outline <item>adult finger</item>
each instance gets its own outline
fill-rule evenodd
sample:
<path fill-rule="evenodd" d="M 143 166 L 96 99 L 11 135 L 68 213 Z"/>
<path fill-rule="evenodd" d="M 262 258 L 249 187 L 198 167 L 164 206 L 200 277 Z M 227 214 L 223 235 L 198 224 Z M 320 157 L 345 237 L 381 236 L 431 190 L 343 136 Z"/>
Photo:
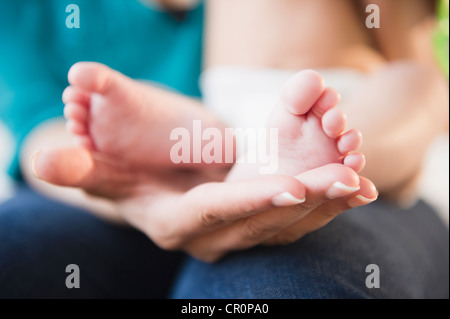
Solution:
<path fill-rule="evenodd" d="M 378 197 L 378 193 L 374 184 L 369 180 L 363 177 L 360 177 L 360 190 L 347 196 L 326 202 L 315 209 L 301 220 L 285 229 L 284 229 L 274 236 L 266 240 L 263 244 L 271 245 L 288 244 L 296 241 L 305 235 L 322 227 L 329 223 L 333 219 L 343 212 L 356 207 L 367 205 L 375 201 Z"/>
<path fill-rule="evenodd" d="M 293 177 L 287 176 L 269 176 L 251 180 L 235 182 L 209 183 L 200 185 L 181 195 L 176 193 L 167 192 L 158 196 L 121 201 L 120 206 L 125 218 L 133 225 L 144 231 L 159 246 L 166 249 L 178 249 L 189 240 L 202 234 L 209 233 L 214 230 L 225 226 L 233 222 L 275 207 L 295 206 L 303 202 L 305 195 L 305 189 L 302 183 Z"/>
<path fill-rule="evenodd" d="M 311 212 L 318 207 L 329 200 L 346 196 L 359 190 L 359 177 L 353 170 L 341 164 L 331 164 L 302 173 L 297 177 L 307 189 L 306 202 L 295 206 L 283 208 L 279 208 L 248 216 L 222 229 L 216 231 L 197 239 L 191 241 L 184 247 L 190 254 L 200 259 L 207 261 L 214 261 L 220 256 L 229 251 L 246 249 L 255 246 L 272 237 L 282 230 L 304 218 Z"/>
<path fill-rule="evenodd" d="M 59 148 L 45 149 L 37 152 L 32 156 L 30 164 L 34 175 L 38 178 L 49 183 L 60 186 L 84 188 L 87 192 L 110 198 L 114 198 L 128 195 L 130 191 L 126 191 L 126 186 L 131 185 L 136 183 L 137 176 L 133 174 L 125 168 L 104 159 L 99 158 L 93 153 L 81 147 L 69 147 L 65 148 Z"/>

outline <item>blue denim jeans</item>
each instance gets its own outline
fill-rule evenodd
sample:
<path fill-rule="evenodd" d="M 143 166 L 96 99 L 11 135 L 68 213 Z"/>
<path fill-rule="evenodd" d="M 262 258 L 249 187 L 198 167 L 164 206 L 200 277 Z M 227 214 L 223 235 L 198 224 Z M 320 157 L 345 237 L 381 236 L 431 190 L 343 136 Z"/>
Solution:
<path fill-rule="evenodd" d="M 344 213 L 322 229 L 310 234 L 293 244 L 280 247 L 258 247 L 245 251 L 230 254 L 217 263 L 208 264 L 194 260 L 180 253 L 162 251 L 138 231 L 106 223 L 78 209 L 44 198 L 22 185 L 13 199 L 0 205 L 0 298 L 193 298 L 449 298 L 449 238 L 448 230 L 425 203 L 421 202 L 409 210 L 401 210 L 379 202 Z M 65 270 L 68 264 L 77 264 L 80 270 L 80 288 L 68 289 L 65 284 L 68 274 Z M 374 263 L 379 267 L 380 288 L 367 288 L 366 266 Z"/>

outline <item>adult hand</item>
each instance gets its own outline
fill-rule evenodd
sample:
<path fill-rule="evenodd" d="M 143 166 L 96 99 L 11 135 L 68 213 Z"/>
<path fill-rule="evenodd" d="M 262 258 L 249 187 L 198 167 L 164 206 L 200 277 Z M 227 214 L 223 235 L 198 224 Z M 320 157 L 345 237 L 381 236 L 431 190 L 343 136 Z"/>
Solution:
<path fill-rule="evenodd" d="M 261 244 L 286 244 L 297 240 L 306 234 L 323 226 L 340 213 L 350 208 L 367 204 L 376 199 L 377 193 L 373 184 L 350 169 L 340 164 L 331 164 L 305 172 L 295 177 L 287 176 L 268 176 L 252 180 L 236 182 L 220 182 L 224 174 L 215 175 L 210 172 L 200 172 L 172 171 L 153 173 L 136 171 L 96 157 L 91 153 L 81 148 L 44 150 L 34 157 L 32 165 L 36 175 L 41 179 L 54 184 L 64 186 L 80 187 L 92 194 L 113 199 L 121 216 L 130 224 L 143 232 L 161 248 L 169 250 L 183 250 L 198 259 L 209 262 L 216 261 L 230 251 L 246 249 Z"/>

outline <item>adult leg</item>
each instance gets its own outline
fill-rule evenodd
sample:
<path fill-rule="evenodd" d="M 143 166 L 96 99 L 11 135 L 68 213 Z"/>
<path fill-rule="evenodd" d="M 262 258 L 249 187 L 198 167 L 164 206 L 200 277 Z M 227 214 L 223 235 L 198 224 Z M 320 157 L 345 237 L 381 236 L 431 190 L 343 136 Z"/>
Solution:
<path fill-rule="evenodd" d="M 79 209 L 49 200 L 35 193 L 25 186 L 21 186 L 13 199 L 0 205 L 0 298 L 165 298 L 174 276 L 183 257 L 181 254 L 165 252 L 156 247 L 147 237 L 133 229 L 106 223 Z M 80 270 L 80 288 L 68 289 L 65 284 L 67 276 L 71 275 L 65 271 L 68 264 L 77 264 Z"/>
<path fill-rule="evenodd" d="M 186 262 L 180 274 L 172 294 L 172 298 L 449 298 L 449 249 L 448 230 L 437 217 L 432 209 L 423 202 L 408 210 L 400 210 L 379 201 L 370 205 L 352 210 L 341 215 L 325 227 L 306 236 L 293 244 L 281 247 L 258 247 L 247 251 L 230 254 L 218 263 L 208 264 L 191 259 Z M 380 271 L 380 288 L 367 288 L 365 279 L 373 272 L 365 273 L 368 264 L 376 264 Z"/>

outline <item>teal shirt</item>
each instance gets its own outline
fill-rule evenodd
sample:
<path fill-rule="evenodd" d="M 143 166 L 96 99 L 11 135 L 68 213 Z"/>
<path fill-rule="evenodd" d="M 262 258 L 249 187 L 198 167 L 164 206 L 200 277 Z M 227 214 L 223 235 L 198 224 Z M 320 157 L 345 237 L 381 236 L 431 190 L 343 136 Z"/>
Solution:
<path fill-rule="evenodd" d="M 202 5 L 187 13 L 181 21 L 169 13 L 150 8 L 135 0 L 0 0 L 0 117 L 13 134 L 17 146 L 15 158 L 9 173 L 16 178 L 20 178 L 17 152 L 28 133 L 37 125 L 45 120 L 63 115 L 62 93 L 67 84 L 67 72 L 74 63 L 80 61 L 95 61 L 103 63 L 133 78 L 150 80 L 170 87 L 186 95 L 199 96 L 198 80 L 201 69 L 202 24 L 203 10 Z M 80 28 L 66 28 L 66 18 L 71 14 L 65 11 L 68 4 L 75 4 L 79 6 L 80 16 Z"/>

